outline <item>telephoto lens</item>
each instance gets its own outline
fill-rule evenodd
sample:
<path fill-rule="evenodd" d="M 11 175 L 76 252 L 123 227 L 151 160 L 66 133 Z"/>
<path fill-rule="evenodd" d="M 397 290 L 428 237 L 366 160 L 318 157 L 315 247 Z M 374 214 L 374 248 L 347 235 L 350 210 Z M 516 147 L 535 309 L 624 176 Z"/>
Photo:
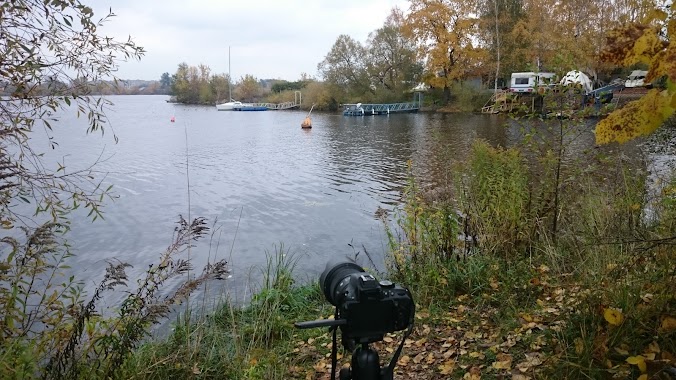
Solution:
<path fill-rule="evenodd" d="M 335 306 L 339 306 L 341 302 L 341 294 L 343 290 L 338 288 L 342 280 L 354 273 L 359 273 L 364 272 L 364 269 L 360 266 L 346 258 L 334 258 L 328 262 L 322 274 L 320 275 L 319 284 L 328 302 Z M 348 281 L 343 287 L 349 285 Z"/>

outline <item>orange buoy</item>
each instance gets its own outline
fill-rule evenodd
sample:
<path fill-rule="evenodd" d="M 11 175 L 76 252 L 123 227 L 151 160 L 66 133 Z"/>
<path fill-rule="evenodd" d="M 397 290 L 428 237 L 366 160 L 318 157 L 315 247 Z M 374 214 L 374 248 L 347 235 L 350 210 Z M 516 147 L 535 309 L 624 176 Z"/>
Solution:
<path fill-rule="evenodd" d="M 301 124 L 301 128 L 305 129 L 312 128 L 312 122 L 310 116 L 315 104 L 313 104 L 309 112 Z"/>
<path fill-rule="evenodd" d="M 307 116 L 303 121 L 301 124 L 301 128 L 312 128 L 312 124 L 311 120 L 309 116 Z"/>

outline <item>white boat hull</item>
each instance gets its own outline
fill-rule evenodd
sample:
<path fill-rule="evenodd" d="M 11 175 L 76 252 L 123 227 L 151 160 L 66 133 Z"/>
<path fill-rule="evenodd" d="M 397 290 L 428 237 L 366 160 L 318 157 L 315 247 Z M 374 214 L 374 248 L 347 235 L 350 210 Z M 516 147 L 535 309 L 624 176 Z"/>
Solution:
<path fill-rule="evenodd" d="M 234 110 L 234 108 L 238 107 L 242 107 L 242 103 L 238 101 L 234 101 L 236 102 L 228 102 L 220 104 L 217 104 L 216 107 L 218 111 L 230 111 Z"/>

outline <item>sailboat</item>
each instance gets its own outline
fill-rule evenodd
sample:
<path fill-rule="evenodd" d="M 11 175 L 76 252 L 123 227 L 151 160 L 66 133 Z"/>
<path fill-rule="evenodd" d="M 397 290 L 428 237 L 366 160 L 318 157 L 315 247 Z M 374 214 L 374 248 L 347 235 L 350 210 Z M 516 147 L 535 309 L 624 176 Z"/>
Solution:
<path fill-rule="evenodd" d="M 229 96 L 229 101 L 221 104 L 217 104 L 216 107 L 218 111 L 231 111 L 236 108 L 240 108 L 244 105 L 240 101 L 236 101 L 232 99 L 231 87 L 230 85 L 232 78 L 231 79 L 230 56 L 230 48 L 229 46 L 228 54 L 229 62 L 228 60 L 229 68 L 228 86 Z"/>

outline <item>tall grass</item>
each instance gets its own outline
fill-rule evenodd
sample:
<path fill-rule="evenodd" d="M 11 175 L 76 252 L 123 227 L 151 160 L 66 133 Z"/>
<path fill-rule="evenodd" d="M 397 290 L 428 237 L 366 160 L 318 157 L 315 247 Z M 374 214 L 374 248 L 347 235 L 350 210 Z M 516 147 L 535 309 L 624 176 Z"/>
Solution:
<path fill-rule="evenodd" d="M 294 338 L 308 336 L 317 333 L 294 329 L 293 322 L 326 317 L 333 312 L 328 307 L 317 284 L 301 286 L 296 285 L 291 274 L 298 260 L 281 246 L 272 254 L 267 254 L 267 264 L 261 269 L 262 279 L 261 285 L 249 303 L 244 306 L 225 301 L 212 313 L 200 316 L 193 325 L 188 326 L 179 321 L 169 338 L 149 342 L 138 351 L 133 361 L 129 362 L 124 371 L 126 378 L 161 379 L 182 379 L 191 377 L 241 379 L 287 379 L 292 360 L 297 363 L 299 359 L 290 357 L 289 353 L 294 351 Z"/>
<path fill-rule="evenodd" d="M 449 308 L 459 294 L 466 294 L 477 309 L 490 306 L 499 310 L 493 319 L 507 334 L 521 315 L 542 313 L 540 304 L 551 302 L 565 316 L 550 333 L 549 376 L 560 378 L 604 378 L 608 376 L 638 376 L 641 372 L 624 361 L 629 355 L 642 355 L 659 361 L 661 352 L 675 353 L 676 277 L 676 190 L 676 176 L 672 176 L 657 198 L 650 202 L 651 219 L 647 217 L 646 172 L 621 160 L 590 162 L 581 180 L 574 171 L 561 171 L 561 185 L 553 185 L 555 158 L 542 160 L 541 171 L 531 171 L 519 150 L 494 148 L 478 141 L 473 147 L 469 159 L 453 171 L 457 186 L 452 197 L 427 201 L 413 177 L 409 181 L 401 211 L 397 214 L 396 227 L 388 227 L 391 252 L 387 259 L 397 280 L 409 286 L 421 308 Z M 608 309 L 617 310 L 623 317 L 621 323 L 613 324 L 604 314 Z M 555 235 L 550 228 L 551 212 L 558 212 L 558 230 Z M 555 187 L 559 193 L 559 207 L 552 207 L 552 194 Z"/>
<path fill-rule="evenodd" d="M 88 295 L 81 284 L 75 282 L 73 276 L 65 278 L 69 256 L 68 245 L 61 240 L 59 234 L 63 232 L 58 224 L 47 224 L 27 234 L 27 242 L 6 238 L 2 241 L 14 248 L 4 261 L 0 277 L 0 306 L 3 311 L 0 324 L 0 371 L 4 378 L 22 379 L 39 377 L 48 379 L 111 378 L 118 376 L 120 368 L 129 358 L 154 325 L 169 313 L 171 306 L 185 301 L 191 292 L 205 282 L 214 279 L 221 279 L 227 270 L 225 260 L 207 265 L 201 274 L 180 282 L 174 291 L 167 293 L 169 281 L 177 279 L 191 269 L 190 259 L 184 257 L 185 251 L 208 231 L 203 219 L 199 218 L 189 222 L 180 217 L 171 245 L 160 255 L 159 262 L 149 266 L 143 277 L 138 280 L 137 286 L 130 289 L 116 312 L 109 316 L 100 309 L 100 301 L 115 288 L 127 286 L 128 280 L 125 270 L 130 265 L 120 262 L 109 262 L 104 278 Z"/>

